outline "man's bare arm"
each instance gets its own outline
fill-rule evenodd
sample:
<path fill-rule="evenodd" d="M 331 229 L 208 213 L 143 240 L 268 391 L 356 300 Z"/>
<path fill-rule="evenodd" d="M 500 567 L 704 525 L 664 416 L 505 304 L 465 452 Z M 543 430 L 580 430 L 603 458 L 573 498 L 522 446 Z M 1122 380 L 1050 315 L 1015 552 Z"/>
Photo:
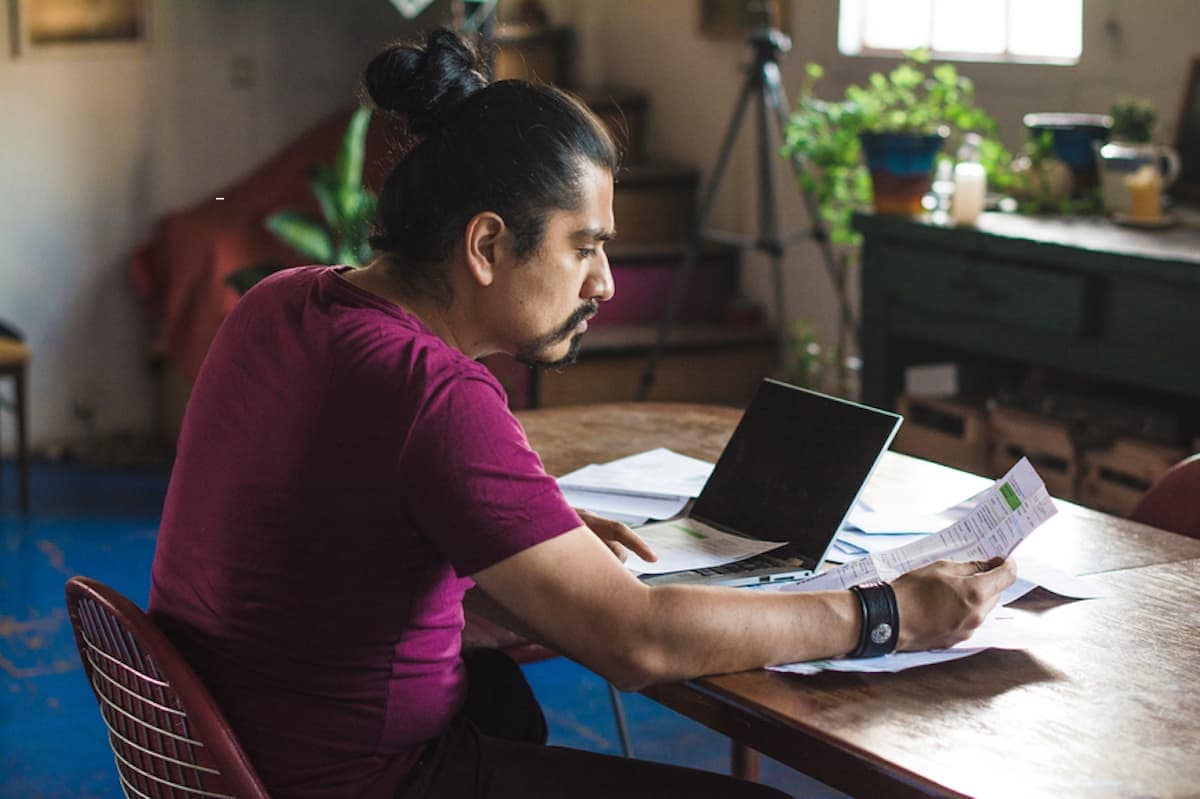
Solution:
<path fill-rule="evenodd" d="M 474 575 L 477 583 L 487 594 L 543 641 L 593 669 L 621 688 L 634 689 L 658 682 L 758 668 L 766 665 L 844 655 L 856 646 L 862 618 L 858 602 L 850 592 L 782 593 L 699 586 L 646 586 L 624 569 L 587 527 L 581 527 L 522 552 Z M 1010 565 L 981 574 L 965 564 L 935 564 L 895 582 L 901 613 L 901 647 L 923 648 L 965 638 L 1013 577 Z"/>

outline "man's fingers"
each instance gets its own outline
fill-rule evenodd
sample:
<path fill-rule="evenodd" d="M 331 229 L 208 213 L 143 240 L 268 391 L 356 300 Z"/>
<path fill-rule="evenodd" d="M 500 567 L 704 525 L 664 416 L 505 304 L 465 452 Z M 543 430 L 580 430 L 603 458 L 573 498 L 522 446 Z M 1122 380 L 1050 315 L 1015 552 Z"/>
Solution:
<path fill-rule="evenodd" d="M 1015 561 L 994 559 L 993 561 L 989 561 L 987 570 L 978 573 L 972 578 L 978 581 L 984 592 L 997 595 L 1016 581 L 1017 571 Z"/>
<path fill-rule="evenodd" d="M 614 531 L 613 539 L 619 542 L 643 560 L 650 562 L 657 561 L 657 555 L 642 538 L 624 524 L 615 525 L 618 529 Z"/>
<path fill-rule="evenodd" d="M 618 543 L 607 539 L 604 543 L 623 564 L 628 559 L 628 553 L 626 549 Z"/>
<path fill-rule="evenodd" d="M 584 510 L 577 510 L 581 518 L 590 529 L 616 552 L 623 563 L 626 558 L 625 548 L 647 561 L 657 561 L 657 556 L 645 541 L 626 525 L 597 515 Z M 614 547 L 614 542 L 620 545 Z"/>

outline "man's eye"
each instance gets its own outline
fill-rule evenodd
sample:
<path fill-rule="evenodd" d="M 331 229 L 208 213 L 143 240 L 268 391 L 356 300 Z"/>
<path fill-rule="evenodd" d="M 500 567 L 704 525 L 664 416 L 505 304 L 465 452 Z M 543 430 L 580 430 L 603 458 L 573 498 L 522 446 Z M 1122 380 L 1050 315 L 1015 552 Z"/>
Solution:
<path fill-rule="evenodd" d="M 587 258 L 593 256 L 596 252 L 596 248 L 592 247 L 584 247 L 577 250 L 578 253 L 581 258 Z"/>

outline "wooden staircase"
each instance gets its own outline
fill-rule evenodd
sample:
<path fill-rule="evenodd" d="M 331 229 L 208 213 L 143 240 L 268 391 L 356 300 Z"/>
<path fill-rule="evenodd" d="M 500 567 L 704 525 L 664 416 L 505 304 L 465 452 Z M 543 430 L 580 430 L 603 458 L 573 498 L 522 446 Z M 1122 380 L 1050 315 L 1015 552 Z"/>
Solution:
<path fill-rule="evenodd" d="M 623 151 L 623 165 L 615 184 L 613 208 L 619 238 L 607 247 L 616 286 L 616 297 L 602 306 L 583 341 L 579 362 L 561 371 L 533 371 L 506 356 L 492 356 L 484 361 L 506 387 L 513 409 L 635 399 L 640 378 L 657 339 L 659 324 L 685 251 L 685 240 L 694 223 L 700 174 L 694 166 L 647 159 L 646 140 L 647 99 L 643 92 L 622 88 L 577 88 L 570 73 L 573 38 L 570 28 L 501 26 L 494 37 L 498 46 L 495 68 L 496 79 L 535 79 L 568 88 L 586 102 L 607 125 Z M 776 336 L 763 322 L 761 309 L 736 306 L 740 253 L 735 247 L 707 245 L 698 259 L 649 399 L 745 405 L 760 381 L 776 367 Z"/>

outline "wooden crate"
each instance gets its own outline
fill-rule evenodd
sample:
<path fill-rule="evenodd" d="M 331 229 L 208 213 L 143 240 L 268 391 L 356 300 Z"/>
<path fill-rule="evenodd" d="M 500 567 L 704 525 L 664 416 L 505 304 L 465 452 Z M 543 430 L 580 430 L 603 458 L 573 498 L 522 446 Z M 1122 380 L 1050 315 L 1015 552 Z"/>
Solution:
<path fill-rule="evenodd" d="M 1120 438 L 1109 449 L 1084 451 L 1082 458 L 1083 467 L 1078 496 L 1080 503 L 1117 515 L 1127 516 L 1147 489 L 1169 468 L 1188 454 L 1181 448 L 1170 447 L 1130 438 Z"/>
<path fill-rule="evenodd" d="M 956 399 L 938 399 L 901 395 L 897 401 L 897 412 L 906 417 L 893 444 L 894 450 L 978 474 L 988 475 L 992 473 L 990 424 L 985 409 L 976 404 Z"/>
<path fill-rule="evenodd" d="M 1022 457 L 1028 457 L 1042 478 L 1050 494 L 1061 499 L 1076 499 L 1080 470 L 1079 458 L 1067 424 L 1047 417 L 1007 408 L 996 408 L 990 415 L 993 442 L 992 467 L 994 474 L 1003 475 Z"/>

